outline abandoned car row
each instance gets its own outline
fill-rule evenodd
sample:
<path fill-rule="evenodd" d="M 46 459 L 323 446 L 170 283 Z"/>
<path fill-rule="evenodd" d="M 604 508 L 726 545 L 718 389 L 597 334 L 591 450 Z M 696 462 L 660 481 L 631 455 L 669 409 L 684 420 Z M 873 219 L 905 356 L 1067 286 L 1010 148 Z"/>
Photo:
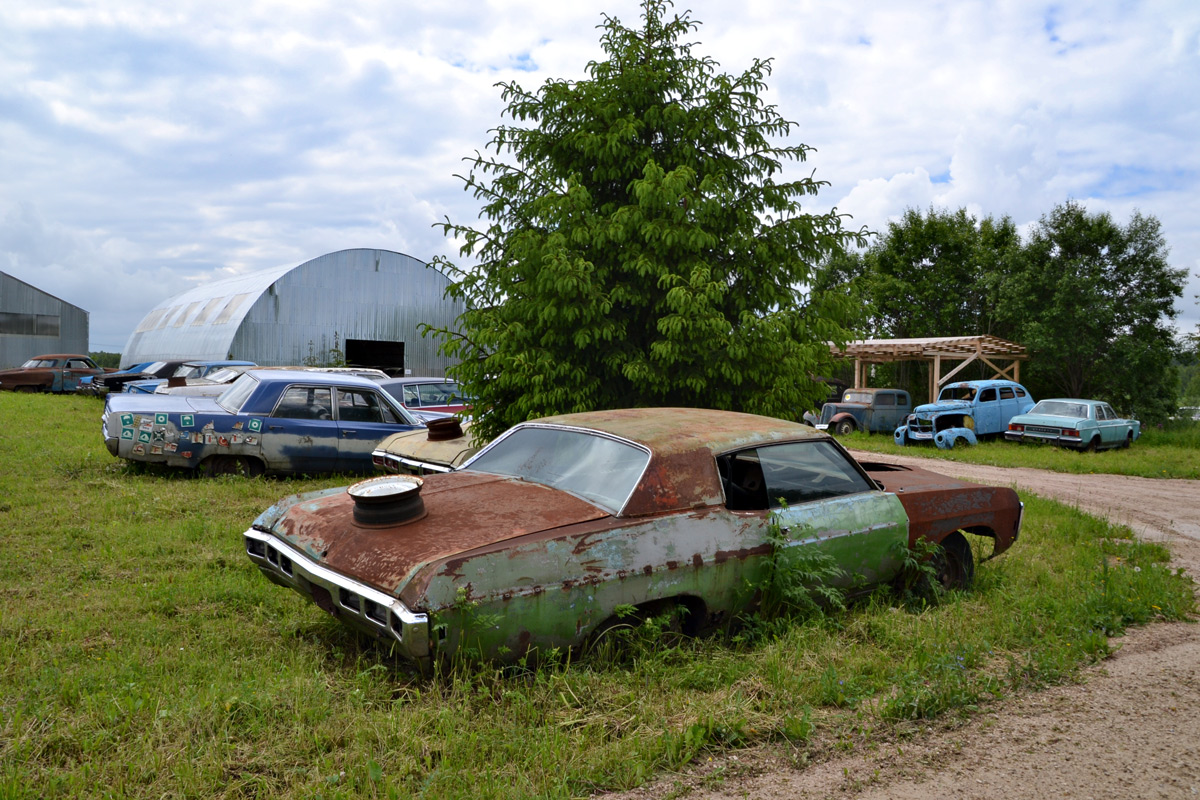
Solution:
<path fill-rule="evenodd" d="M 108 390 L 101 425 L 105 446 L 115 457 L 221 474 L 382 473 L 354 484 L 285 498 L 260 515 L 243 534 L 246 555 L 268 579 L 299 593 L 346 624 L 392 642 L 397 652 L 419 664 L 463 653 L 504 661 L 588 643 L 629 608 L 642 615 L 678 610 L 686 632 L 700 632 L 730 623 L 757 604 L 756 585 L 777 549 L 798 547 L 832 559 L 841 589 L 864 589 L 896 579 L 917 541 L 935 545 L 937 578 L 948 587 L 968 586 L 977 555 L 1001 555 L 1020 537 L 1023 506 L 1015 491 L 956 480 L 922 469 L 855 460 L 830 434 L 861 430 L 891 432 L 895 441 L 953 447 L 987 436 L 1052 443 L 1083 450 L 1127 446 L 1141 434 L 1137 421 L 1121 419 L 1103 402 L 1063 399 L 1038 402 L 1013 380 L 967 381 L 946 385 L 935 402 L 913 408 L 907 391 L 854 388 L 823 408 L 816 429 L 810 425 L 734 412 L 649 408 L 601 411 L 526 421 L 486 444 L 471 441 L 468 402 L 458 399 L 451 382 L 423 391 L 366 371 L 259 368 L 247 363 L 192 363 L 187 375 L 143 377 L 147 364 L 131 369 L 132 382 L 158 380 L 149 392 Z M 70 391 L 63 376 L 51 391 Z"/>

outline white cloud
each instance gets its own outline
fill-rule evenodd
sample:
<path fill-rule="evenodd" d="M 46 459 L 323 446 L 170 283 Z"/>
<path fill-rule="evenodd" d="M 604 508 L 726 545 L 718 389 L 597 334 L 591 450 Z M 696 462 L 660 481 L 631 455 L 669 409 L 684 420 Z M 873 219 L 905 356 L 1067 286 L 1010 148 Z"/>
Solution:
<path fill-rule="evenodd" d="M 466 171 L 462 158 L 484 148 L 504 109 L 496 83 L 509 80 L 536 91 L 546 79 L 582 79 L 588 61 L 603 58 L 598 29 L 604 12 L 637 26 L 638 0 L 574 3 L 541 0 L 467 0 L 450 8 L 374 0 L 258 2 L 8 0 L 0 15 L 0 264 L 20 278 L 90 310 L 94 343 L 119 348 L 141 315 L 160 300 L 210 276 L 303 261 L 343 247 L 386 247 L 424 258 L 458 249 L 431 226 L 445 217 L 473 224 L 480 206 L 452 175 Z M 1200 191 L 1200 5 L 1188 1 L 1064 6 L 1021 0 L 918 0 L 864 7 L 831 0 L 746 0 L 738 4 L 702 0 L 676 6 L 704 24 L 688 39 L 730 73 L 741 73 L 758 57 L 774 59 L 766 98 L 797 124 L 790 141 L 818 149 L 795 173 L 831 182 L 814 204 L 854 214 L 854 223 L 880 230 L 907 207 L 966 207 L 975 214 L 1008 215 L 1025 226 L 1070 197 L 1122 218 L 1137 208 L 1162 220 L 1175 263 L 1195 272 L 1182 307 L 1188 330 L 1200 323 Z"/>

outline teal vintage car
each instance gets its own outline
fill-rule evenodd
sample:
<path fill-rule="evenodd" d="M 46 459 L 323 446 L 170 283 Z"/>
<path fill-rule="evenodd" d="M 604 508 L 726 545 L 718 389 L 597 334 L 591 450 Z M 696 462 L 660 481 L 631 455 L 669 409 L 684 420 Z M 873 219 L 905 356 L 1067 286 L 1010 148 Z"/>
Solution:
<path fill-rule="evenodd" d="M 1028 413 L 1015 416 L 1010 421 L 1005 436 L 1008 441 L 1049 443 L 1078 450 L 1094 451 L 1104 449 L 1127 447 L 1140 436 L 1140 424 L 1139 420 L 1120 418 L 1108 403 L 1094 400 L 1066 398 L 1040 400 Z"/>

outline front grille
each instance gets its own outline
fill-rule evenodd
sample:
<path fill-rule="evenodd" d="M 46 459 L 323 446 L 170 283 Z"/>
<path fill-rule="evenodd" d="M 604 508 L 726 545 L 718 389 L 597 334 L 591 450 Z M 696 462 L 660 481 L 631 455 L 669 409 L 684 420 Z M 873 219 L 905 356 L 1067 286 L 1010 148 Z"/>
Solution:
<path fill-rule="evenodd" d="M 247 554 L 272 580 L 300 591 L 322 609 L 359 628 L 377 635 L 389 635 L 403 645 L 402 653 L 412 658 L 420 659 L 429 657 L 428 616 L 410 610 L 394 598 L 375 589 L 333 572 L 265 532 L 253 528 L 245 532 L 244 538 Z"/>

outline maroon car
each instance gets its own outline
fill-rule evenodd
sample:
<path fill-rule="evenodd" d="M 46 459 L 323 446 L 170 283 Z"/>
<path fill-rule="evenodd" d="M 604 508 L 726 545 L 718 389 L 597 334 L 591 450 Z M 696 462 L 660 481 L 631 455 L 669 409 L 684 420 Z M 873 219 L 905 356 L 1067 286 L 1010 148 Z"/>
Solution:
<path fill-rule="evenodd" d="M 50 392 L 55 393 L 74 392 L 83 377 L 99 375 L 111 371 L 101 368 L 87 356 L 75 354 L 48 354 L 36 356 L 23 363 L 20 368 L 0 370 L 0 389 L 23 392 Z"/>

